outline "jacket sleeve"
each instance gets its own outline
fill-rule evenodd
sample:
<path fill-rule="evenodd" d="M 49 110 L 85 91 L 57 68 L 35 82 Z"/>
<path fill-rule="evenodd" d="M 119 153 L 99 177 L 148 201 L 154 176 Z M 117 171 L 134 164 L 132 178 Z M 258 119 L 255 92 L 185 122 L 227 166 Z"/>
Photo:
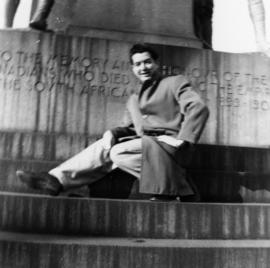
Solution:
<path fill-rule="evenodd" d="M 136 134 L 131 117 L 129 112 L 127 108 L 126 108 L 122 119 L 121 126 L 111 129 L 111 131 L 117 142 L 119 142 L 120 139 L 124 137 L 133 136 L 137 135 Z"/>
<path fill-rule="evenodd" d="M 194 91 L 188 81 L 181 76 L 178 81 L 178 86 L 175 86 L 175 96 L 178 102 L 180 107 L 180 111 L 183 116 L 183 121 L 177 137 L 179 139 L 193 143 L 195 143 L 198 141 L 203 130 L 209 115 L 209 111 L 207 107 L 197 92 Z"/>
<path fill-rule="evenodd" d="M 131 136 L 135 137 L 136 135 L 136 133 L 133 127 L 118 127 L 111 129 L 111 131 L 113 135 L 116 140 L 116 142 L 118 142 L 122 139 L 121 138 L 125 137 L 129 137 Z"/>

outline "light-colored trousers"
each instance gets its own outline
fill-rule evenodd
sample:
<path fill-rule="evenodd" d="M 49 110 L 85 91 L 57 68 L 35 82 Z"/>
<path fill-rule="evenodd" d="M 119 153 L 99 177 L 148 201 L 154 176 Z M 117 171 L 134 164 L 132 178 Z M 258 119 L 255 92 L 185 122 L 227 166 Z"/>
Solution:
<path fill-rule="evenodd" d="M 124 142 L 115 145 L 110 149 L 104 149 L 103 144 L 103 140 L 101 139 L 95 142 L 82 151 L 53 169 L 48 172 L 57 178 L 62 183 L 65 188 L 89 184 L 100 179 L 117 167 L 133 175 L 139 179 L 140 177 L 142 153 L 142 141 L 141 137 L 136 139 Z"/>

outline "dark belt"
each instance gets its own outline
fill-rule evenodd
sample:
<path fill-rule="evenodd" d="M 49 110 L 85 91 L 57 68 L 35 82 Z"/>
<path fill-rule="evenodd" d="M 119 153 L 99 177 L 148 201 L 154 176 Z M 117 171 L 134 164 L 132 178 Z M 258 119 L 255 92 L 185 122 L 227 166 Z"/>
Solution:
<path fill-rule="evenodd" d="M 166 131 L 164 130 L 145 130 L 143 131 L 144 135 L 151 136 L 156 136 L 165 135 L 166 133 Z"/>

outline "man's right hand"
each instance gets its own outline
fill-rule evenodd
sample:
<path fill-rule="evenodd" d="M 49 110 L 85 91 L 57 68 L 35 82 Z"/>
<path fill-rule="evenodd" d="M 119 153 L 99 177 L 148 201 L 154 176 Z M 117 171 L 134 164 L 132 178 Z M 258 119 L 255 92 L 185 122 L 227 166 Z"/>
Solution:
<path fill-rule="evenodd" d="M 110 130 L 106 131 L 103 135 L 103 139 L 102 137 L 103 143 L 103 148 L 108 150 L 112 148 L 111 147 L 115 144 L 115 139 L 111 131 Z"/>
<path fill-rule="evenodd" d="M 165 143 L 169 145 L 177 148 L 181 146 L 182 145 L 184 141 L 179 139 L 177 139 L 171 136 L 165 135 L 160 135 L 162 136 L 158 136 L 157 139 L 157 140 Z"/>

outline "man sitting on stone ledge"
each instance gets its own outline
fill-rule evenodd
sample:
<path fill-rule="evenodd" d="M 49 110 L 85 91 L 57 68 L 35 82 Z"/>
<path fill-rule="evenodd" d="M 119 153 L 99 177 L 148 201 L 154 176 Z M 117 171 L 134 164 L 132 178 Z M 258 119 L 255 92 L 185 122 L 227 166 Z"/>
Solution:
<path fill-rule="evenodd" d="M 189 196 L 195 194 L 186 177 L 186 171 L 184 167 L 190 157 L 192 149 L 192 144 L 197 142 L 208 117 L 208 110 L 198 94 L 191 88 L 190 84 L 183 75 L 163 78 L 159 72 L 158 55 L 152 48 L 144 44 L 136 44 L 130 50 L 130 60 L 133 72 L 142 84 L 138 94 L 132 94 L 127 103 L 127 125 L 106 131 L 101 139 L 95 142 L 81 152 L 61 164 L 47 173 L 17 171 L 17 175 L 22 182 L 26 183 L 29 187 L 41 190 L 45 193 L 57 196 L 61 191 L 70 187 L 87 185 L 100 179 L 117 167 L 139 178 L 140 192 L 154 195 L 150 200 L 175 200 L 182 196 Z"/>

